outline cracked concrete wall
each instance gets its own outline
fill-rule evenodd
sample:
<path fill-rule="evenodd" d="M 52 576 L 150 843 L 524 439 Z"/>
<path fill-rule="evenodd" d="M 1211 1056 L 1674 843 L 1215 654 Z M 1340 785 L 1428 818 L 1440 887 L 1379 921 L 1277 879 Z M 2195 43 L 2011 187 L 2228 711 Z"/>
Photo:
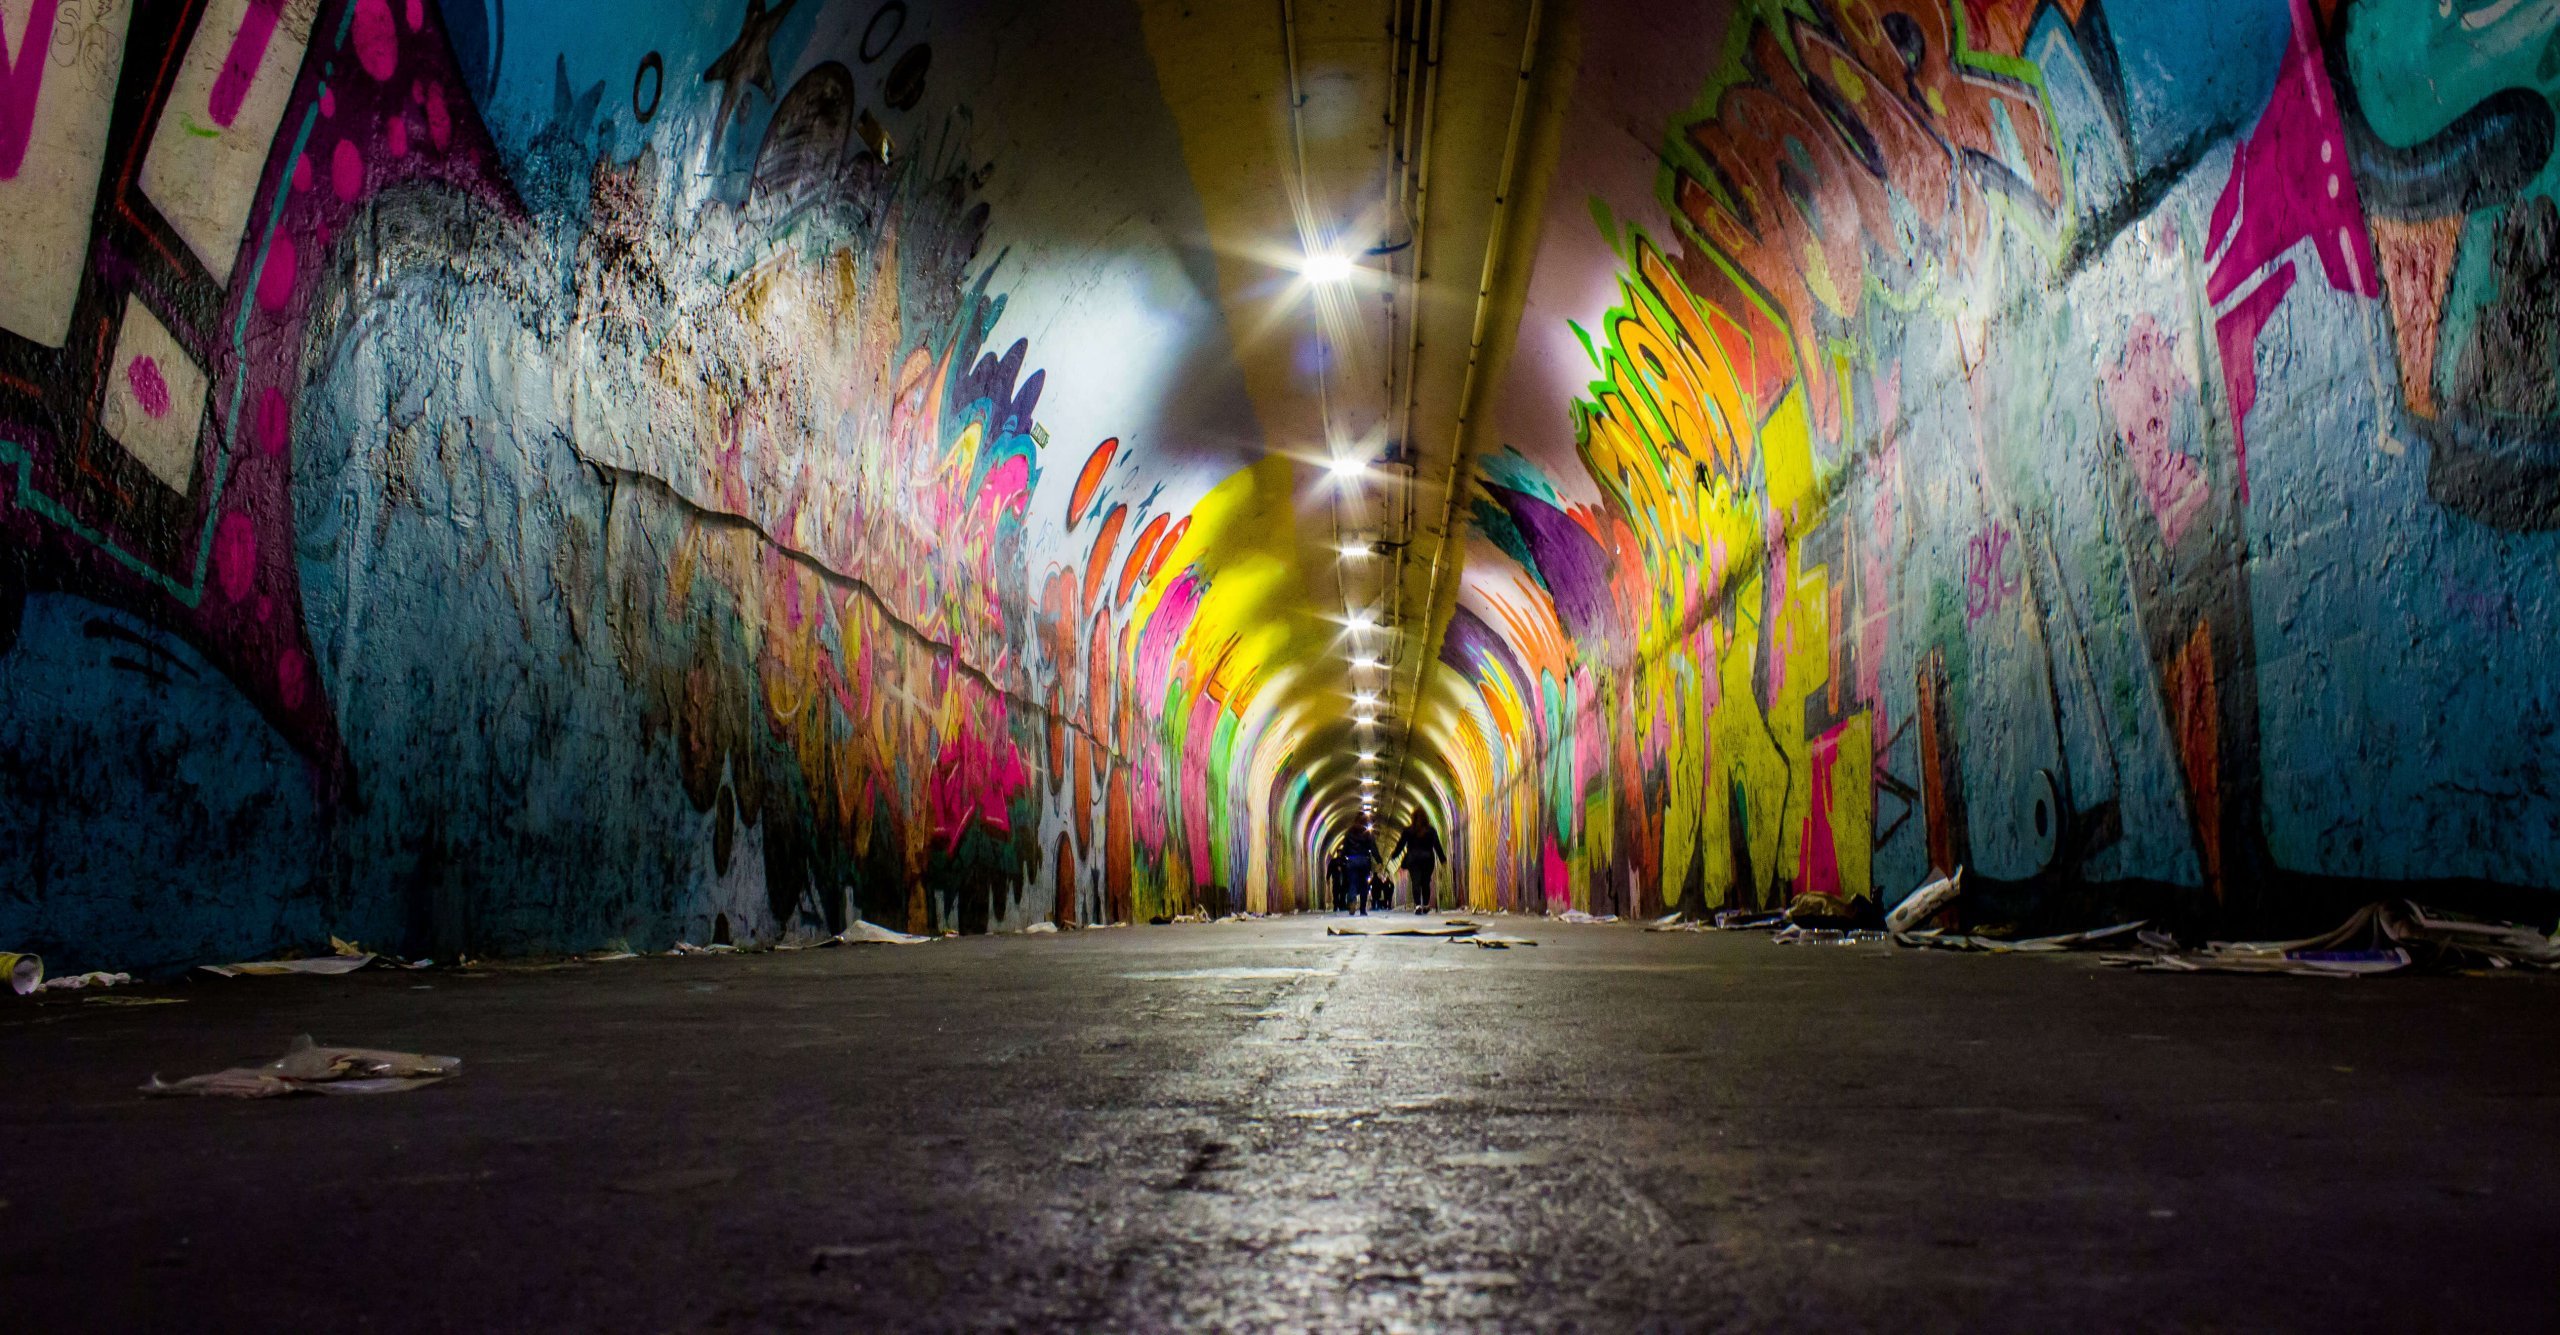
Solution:
<path fill-rule="evenodd" d="M 2350 905 L 2402 892 L 2548 919 L 2560 880 L 2560 678 L 2545 651 L 2560 604 L 2560 161 L 2553 158 L 2555 21 L 2548 9 L 2393 0 L 2254 0 L 2202 10 L 2158 0 L 1781 0 L 1679 4 L 1594 0 L 1579 9 L 1580 68 L 1513 363 L 1475 479 L 1465 589 L 1441 655 L 1454 765 L 1436 800 L 1459 820 L 1459 875 L 1478 905 L 1636 912 L 1778 906 L 1809 892 L 1895 901 L 1937 870 L 1967 867 L 1968 913 L 1990 922 L 2152 915 L 2226 929 L 2325 924 Z"/>
<path fill-rule="evenodd" d="M 347 939 L 433 956 L 818 934 L 860 917 L 916 931 L 1123 918 L 1241 902 L 1249 823 L 1231 819 L 1257 723 L 1202 691 L 1187 659 L 1199 584 L 1191 507 L 1248 475 L 1261 445 L 1204 255 L 1198 201 L 1131 6 L 861 0 L 593 5 L 486 0 L 8 0 L 0 5 L 0 212 L 11 249 L 0 348 L 0 942 L 75 967 L 161 969 Z"/>

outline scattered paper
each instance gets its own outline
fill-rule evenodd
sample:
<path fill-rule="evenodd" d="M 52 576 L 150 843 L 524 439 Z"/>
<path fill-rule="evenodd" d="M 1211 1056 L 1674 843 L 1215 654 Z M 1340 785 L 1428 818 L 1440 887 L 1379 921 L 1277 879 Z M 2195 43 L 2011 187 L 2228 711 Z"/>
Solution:
<path fill-rule="evenodd" d="M 2035 953 L 2058 952 L 2124 944 L 2125 938 L 2138 937 L 2148 920 L 2079 932 L 2035 938 L 2006 939 L 1977 934 L 1963 934 L 1930 929 L 1893 934 L 1893 939 L 1901 945 L 1983 953 Z"/>
<path fill-rule="evenodd" d="M 829 940 L 833 945 L 888 944 L 906 945 L 928 943 L 936 938 L 930 936 L 914 935 L 896 931 L 858 918 L 845 930 Z"/>
<path fill-rule="evenodd" d="M 1574 909 L 1555 916 L 1557 921 L 1579 924 L 1602 924 L 1615 923 L 1620 920 L 1617 914 L 1595 915 L 1582 910 Z"/>
<path fill-rule="evenodd" d="M 1691 919 L 1674 912 L 1652 921 L 1644 930 L 1651 932 L 1693 932 L 1774 930 L 1789 924 L 1784 912 L 1742 909 L 1718 911 L 1706 919 Z"/>
<path fill-rule="evenodd" d="M 1381 920 L 1374 925 L 1359 923 L 1338 923 L 1327 926 L 1327 935 L 1334 936 L 1458 937 L 1474 936 L 1481 928 L 1473 922 L 1454 920 L 1438 923 L 1395 922 Z"/>
<path fill-rule="evenodd" d="M 362 969 L 374 961 L 375 956 L 368 952 L 352 955 L 336 955 L 294 960 L 276 960 L 199 966 L 200 971 L 222 977 L 307 975 L 332 976 L 347 974 Z"/>
<path fill-rule="evenodd" d="M 1841 930 L 1809 928 L 1796 924 L 1790 924 L 1772 933 L 1771 941 L 1785 945 L 1856 945 L 1887 941 L 1891 938 L 1887 932 L 1868 930 Z"/>
<path fill-rule="evenodd" d="M 2279 973 L 2300 976 L 2355 977 L 2383 975 L 2423 966 L 2441 969 L 2527 967 L 2560 968 L 2560 934 L 2548 935 L 2526 925 L 2486 921 L 2402 901 L 2368 904 L 2327 933 L 2292 941 L 2214 942 L 2195 949 L 2180 948 L 2176 941 L 2145 932 L 2138 938 L 2145 951 L 2103 957 L 2105 963 L 2157 972 Z"/>
<path fill-rule="evenodd" d="M 70 991 L 107 988 L 132 984 L 135 980 L 129 973 L 92 972 L 49 979 L 41 985 L 44 991 Z"/>
<path fill-rule="evenodd" d="M 319 1046 L 307 1034 L 295 1038 L 284 1057 L 257 1067 L 235 1067 L 164 1084 L 156 1074 L 140 1091 L 147 1095 L 266 1099 L 301 1093 L 356 1095 L 405 1092 L 438 1082 L 459 1073 L 460 1059 L 375 1049 Z"/>
<path fill-rule="evenodd" d="M 1907 896 L 1887 914 L 1886 925 L 1888 931 L 1899 934 L 1912 931 L 1955 901 L 1961 893 L 1963 867 L 1958 867 L 1952 875 L 1926 883 Z"/>
<path fill-rule="evenodd" d="M 1516 937 L 1478 934 L 1469 936 L 1452 937 L 1451 939 L 1487 949 L 1505 949 L 1515 946 L 1535 946 L 1539 943 L 1531 939 Z"/>

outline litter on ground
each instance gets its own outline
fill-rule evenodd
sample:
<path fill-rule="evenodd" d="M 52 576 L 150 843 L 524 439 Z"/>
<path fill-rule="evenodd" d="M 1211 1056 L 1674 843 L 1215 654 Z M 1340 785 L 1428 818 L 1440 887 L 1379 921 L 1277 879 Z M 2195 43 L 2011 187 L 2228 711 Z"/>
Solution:
<path fill-rule="evenodd" d="M 156 1074 L 140 1091 L 146 1095 L 164 1097 L 272 1098 L 302 1093 L 361 1095 L 405 1092 L 436 1083 L 459 1073 L 461 1059 L 376 1049 L 321 1046 L 305 1034 L 294 1039 L 285 1056 L 264 1065 L 231 1068 L 164 1084 Z"/>
<path fill-rule="evenodd" d="M 2146 926 L 2148 922 L 2139 920 L 2109 927 L 2044 937 L 2011 939 L 1991 935 L 1954 933 L 1935 928 L 1894 933 L 1892 938 L 1900 945 L 1983 953 L 2034 953 L 2055 952 L 2125 944 Z"/>
<path fill-rule="evenodd" d="M 1770 938 L 1773 942 L 1784 945 L 1859 945 L 1890 940 L 1888 933 L 1876 930 L 1811 928 L 1798 924 L 1790 924 L 1774 932 Z"/>
<path fill-rule="evenodd" d="M 2560 932 L 2547 936 L 2534 927 L 2484 920 L 2403 901 L 2369 903 L 2328 933 L 2292 941 L 2214 942 L 2192 950 L 2143 934 L 2144 951 L 2104 956 L 2103 963 L 2148 971 L 2248 973 L 2327 977 L 2377 976 L 2419 968 L 2560 968 Z"/>
<path fill-rule="evenodd" d="M 1886 929 L 1898 934 L 1911 932 L 1951 904 L 1961 895 L 1963 868 L 1958 867 L 1951 875 L 1926 883 L 1907 896 L 1886 915 Z"/>
<path fill-rule="evenodd" d="M 928 943 L 936 937 L 904 933 L 857 918 L 842 932 L 829 939 L 825 944 L 839 946 L 866 944 L 884 944 L 907 945 Z"/>
<path fill-rule="evenodd" d="M 75 991 L 131 985 L 135 980 L 130 973 L 92 971 L 85 973 L 49 979 L 41 985 L 44 991 Z"/>
<path fill-rule="evenodd" d="M 350 973 L 375 965 L 406 969 L 423 969 L 434 965 L 432 960 L 407 961 L 390 954 L 368 950 L 358 944 L 331 936 L 331 954 L 307 958 L 279 959 L 218 965 L 200 965 L 198 971 L 220 977 L 313 975 L 334 976 Z"/>
<path fill-rule="evenodd" d="M 1439 923 L 1381 920 L 1375 923 L 1339 923 L 1327 925 L 1327 935 L 1334 936 L 1457 937 L 1474 936 L 1481 930 L 1478 924 L 1465 920 L 1453 919 Z"/>

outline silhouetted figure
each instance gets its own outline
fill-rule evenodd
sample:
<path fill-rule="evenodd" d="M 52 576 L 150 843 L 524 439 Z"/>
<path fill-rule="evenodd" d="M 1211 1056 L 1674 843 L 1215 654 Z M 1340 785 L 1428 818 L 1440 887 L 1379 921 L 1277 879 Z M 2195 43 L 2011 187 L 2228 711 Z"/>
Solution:
<path fill-rule="evenodd" d="M 1378 860 L 1378 851 L 1374 837 L 1365 827 L 1355 830 L 1344 839 L 1342 847 L 1347 863 L 1349 911 L 1365 916 L 1370 906 L 1370 885 Z"/>
<path fill-rule="evenodd" d="M 1445 849 L 1427 816 L 1417 814 L 1407 827 L 1395 851 L 1411 880 L 1415 912 L 1428 914 L 1434 910 L 1432 883 L 1438 864 L 1446 858 Z"/>

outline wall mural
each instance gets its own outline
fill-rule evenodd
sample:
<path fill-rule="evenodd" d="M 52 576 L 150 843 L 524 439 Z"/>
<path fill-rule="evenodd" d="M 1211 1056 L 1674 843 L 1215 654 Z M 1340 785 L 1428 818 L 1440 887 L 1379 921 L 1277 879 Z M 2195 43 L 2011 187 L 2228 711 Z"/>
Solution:
<path fill-rule="evenodd" d="M 0 331 L 0 939 L 70 960 L 152 969 L 347 936 L 439 954 L 840 930 L 851 914 L 917 931 L 1140 917 L 1241 900 L 1255 836 L 1233 813 L 1254 746 L 1249 691 L 1218 666 L 1233 632 L 1191 620 L 1216 590 L 1194 558 L 1206 535 L 1153 488 L 1135 445 L 1050 440 L 1037 351 L 1004 328 L 1008 258 L 983 246 L 991 222 L 965 111 L 911 118 L 917 141 L 891 144 L 882 118 L 932 103 L 928 9 L 891 0 L 743 0 L 715 30 L 673 0 L 628 5 L 599 33 L 586 7 L 475 0 L 0 0 L 0 219 L 13 247 Z M 1063 536 L 1034 537 L 1034 505 L 1069 489 Z"/>
<path fill-rule="evenodd" d="M 2164 0 L 1754 0 L 1736 7 L 1715 74 L 1666 132 L 1655 200 L 1589 200 L 1596 223 L 1551 219 L 1539 266 L 1613 265 L 1613 305 L 1563 313 L 1592 369 L 1581 398 L 1510 418 L 1473 479 L 1470 569 L 1441 660 L 1463 687 L 1447 785 L 1459 879 L 1479 906 L 1636 912 L 1775 905 L 1809 892 L 1896 899 L 1935 870 L 1965 865 L 1978 912 L 2030 922 L 2135 911 L 2220 923 L 2311 921 L 2400 887 L 2544 917 L 2560 877 L 2560 678 L 2529 648 L 2560 607 L 2560 239 L 2552 7 L 2389 0 L 2253 0 L 2198 16 Z"/>

